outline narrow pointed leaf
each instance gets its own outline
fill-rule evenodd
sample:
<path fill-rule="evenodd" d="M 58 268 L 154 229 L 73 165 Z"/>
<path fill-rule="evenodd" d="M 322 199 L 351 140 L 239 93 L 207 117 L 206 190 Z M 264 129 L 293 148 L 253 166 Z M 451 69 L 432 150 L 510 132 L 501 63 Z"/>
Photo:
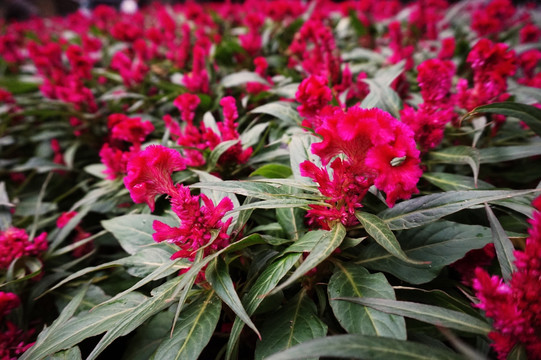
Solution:
<path fill-rule="evenodd" d="M 131 293 L 121 299 L 93 311 L 87 311 L 79 314 L 75 317 L 71 318 L 53 331 L 48 332 L 46 337 L 43 340 L 39 341 L 32 347 L 20 358 L 21 360 L 38 359 L 44 358 L 48 355 L 64 349 L 67 349 L 90 337 L 98 335 L 117 325 L 118 321 L 126 317 L 130 317 L 141 304 L 144 304 L 147 298 L 139 293 Z"/>
<path fill-rule="evenodd" d="M 239 71 L 241 72 L 233 73 L 223 77 L 220 83 L 223 87 L 227 88 L 236 86 L 243 85 L 250 82 L 255 82 L 267 85 L 269 85 L 267 81 L 255 72 L 245 71 Z"/>
<path fill-rule="evenodd" d="M 294 253 L 288 254 L 277 260 L 267 267 L 265 269 L 258 278 L 254 284 L 243 298 L 242 302 L 248 315 L 252 315 L 263 300 L 263 296 L 272 290 L 287 273 L 291 268 L 300 258 L 302 254 L 300 253 Z M 231 331 L 228 342 L 226 355 L 226 359 L 230 359 L 236 345 L 237 346 L 239 337 L 244 325 L 240 318 L 236 318 Z"/>
<path fill-rule="evenodd" d="M 263 339 L 256 344 L 255 359 L 260 360 L 272 354 L 277 351 L 290 348 L 295 345 L 312 339 L 325 336 L 327 332 L 327 327 L 316 315 L 316 307 L 312 300 L 307 297 L 303 291 L 295 298 L 284 308 L 269 317 L 264 323 L 262 327 Z"/>
<path fill-rule="evenodd" d="M 346 235 L 346 229 L 341 223 L 337 223 L 330 231 L 323 232 L 321 237 L 310 253 L 303 262 L 287 280 L 272 291 L 269 294 L 275 293 L 287 287 L 296 281 L 310 270 L 317 266 L 331 255 L 335 249 L 339 247 Z"/>
<path fill-rule="evenodd" d="M 118 314 L 115 319 L 105 330 L 108 330 L 95 347 L 92 352 L 88 355 L 87 360 L 96 359 L 99 354 L 103 351 L 115 340 L 119 337 L 126 335 L 138 327 L 151 317 L 172 304 L 169 300 L 171 296 L 174 292 L 182 277 L 177 277 L 170 280 L 152 291 L 152 296 L 146 299 L 133 308 L 127 313 Z M 107 306 L 99 307 L 96 312 L 103 308 L 107 308 Z M 135 294 L 131 292 L 129 295 Z"/>
<path fill-rule="evenodd" d="M 81 352 L 79 348 L 79 347 L 76 346 L 66 350 L 59 352 L 58 352 L 51 356 L 49 356 L 44 360 L 81 360 L 82 358 Z"/>
<path fill-rule="evenodd" d="M 291 103 L 285 102 L 272 102 L 263 105 L 251 110 L 251 113 L 266 114 L 273 116 L 285 122 L 286 123 L 294 125 L 299 124 L 303 121 L 302 120 L 298 113 L 291 105 Z"/>
<path fill-rule="evenodd" d="M 179 318 L 172 337 L 167 337 L 160 345 L 154 355 L 154 359 L 167 360 L 197 360 L 200 354 L 211 338 L 218 322 L 221 309 L 221 301 L 215 296 L 214 291 L 209 291 L 205 296 L 183 309 Z"/>
<path fill-rule="evenodd" d="M 533 156 L 537 156 L 541 155 L 541 143 L 537 142 L 532 142 L 532 144 L 524 145 L 509 146 L 493 147 L 484 148 L 479 150 L 480 156 L 480 163 L 483 164 L 496 163 L 500 163 L 504 161 L 510 161 L 520 159 L 528 158 Z"/>
<path fill-rule="evenodd" d="M 498 262 L 499 262 L 503 278 L 507 282 L 511 281 L 512 273 L 516 268 L 514 265 L 515 258 L 513 253 L 514 247 L 491 208 L 485 203 L 485 210 L 486 210 L 491 229 Z"/>
<path fill-rule="evenodd" d="M 519 197 L 541 191 L 541 189 L 533 189 L 531 190 L 480 190 L 450 191 L 443 193 L 438 193 L 419 197 L 399 203 L 392 208 L 380 212 L 378 216 L 388 224 L 391 230 L 408 229 L 431 223 L 443 217 L 471 207 L 476 205 L 514 197 Z"/>
<path fill-rule="evenodd" d="M 377 244 L 372 244 L 363 249 L 356 263 L 371 269 L 389 273 L 409 283 L 420 284 L 433 280 L 444 267 L 462 258 L 468 251 L 481 248 L 492 241 L 492 234 L 489 228 L 476 225 L 467 225 L 441 220 L 434 223 L 401 232 L 397 238 L 405 253 L 411 258 L 431 261 L 430 265 L 417 265 L 404 262 L 387 252 Z"/>
<path fill-rule="evenodd" d="M 130 339 L 121 360 L 149 360 L 161 343 L 168 337 L 169 339 L 172 322 L 173 324 L 174 312 L 165 310 L 157 314 L 144 324 L 137 329 L 134 336 Z"/>
<path fill-rule="evenodd" d="M 438 151 L 430 152 L 430 160 L 437 163 L 452 164 L 466 164 L 470 166 L 472 170 L 475 184 L 477 181 L 480 164 L 480 157 L 478 149 L 467 146 L 455 146 Z"/>
<path fill-rule="evenodd" d="M 230 141 L 226 141 L 222 142 L 215 147 L 210 154 L 208 158 L 206 166 L 208 170 L 209 171 L 213 170 L 218 162 L 219 159 L 226 151 L 239 142 L 239 140 L 228 140 Z"/>
<path fill-rule="evenodd" d="M 234 311 L 237 316 L 257 334 L 260 339 L 261 335 L 244 308 L 241 301 L 236 292 L 225 262 L 219 257 L 218 257 L 208 265 L 206 272 L 206 278 L 218 296 Z"/>
<path fill-rule="evenodd" d="M 400 360 L 464 360 L 464 358 L 452 352 L 426 345 L 414 342 L 374 336 L 352 335 L 337 335 L 313 340 L 305 342 L 290 349 L 274 354 L 265 360 L 296 360 L 327 356 L 330 357 L 356 359 L 371 360 L 387 359 Z"/>
<path fill-rule="evenodd" d="M 390 230 L 388 225 L 377 216 L 369 213 L 359 211 L 354 214 L 364 227 L 368 234 L 380 245 L 390 253 L 403 261 L 414 264 L 426 264 L 426 261 L 413 260 L 408 257 L 401 248 L 393 232 Z"/>
<path fill-rule="evenodd" d="M 465 116 L 471 116 L 480 113 L 491 113 L 500 114 L 517 118 L 525 122 L 537 135 L 541 136 L 541 110 L 532 105 L 528 105 L 519 103 L 507 102 L 503 102 L 499 103 L 494 103 L 487 105 L 480 106 L 474 109 L 468 114 Z"/>
<path fill-rule="evenodd" d="M 385 298 L 395 300 L 395 292 L 382 273 L 371 274 L 363 267 L 356 265 L 343 265 L 337 262 L 337 269 L 329 280 L 328 291 L 331 307 L 335 316 L 342 327 L 350 334 L 356 333 L 357 334 L 381 336 L 405 340 L 406 338 L 406 328 L 404 318 L 400 316 L 392 315 L 361 305 L 349 302 L 334 300 L 334 298 L 351 297 L 372 297 Z"/>
<path fill-rule="evenodd" d="M 461 312 L 435 306 L 418 303 L 379 298 L 362 298 L 342 297 L 335 300 L 339 300 L 352 302 L 366 306 L 388 313 L 407 317 L 438 326 L 483 335 L 487 335 L 492 329 L 488 323 L 479 319 Z"/>

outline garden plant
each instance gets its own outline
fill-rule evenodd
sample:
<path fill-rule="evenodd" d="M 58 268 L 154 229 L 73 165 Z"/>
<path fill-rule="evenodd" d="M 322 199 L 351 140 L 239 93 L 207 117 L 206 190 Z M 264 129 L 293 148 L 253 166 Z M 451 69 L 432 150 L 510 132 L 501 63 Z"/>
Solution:
<path fill-rule="evenodd" d="M 0 22 L 0 359 L 40 360 L 45 359 L 306 359 L 329 358 L 368 359 L 541 359 L 541 9 L 533 3 L 514 4 L 508 0 L 447 2 L 443 0 L 274 1 L 212 3 L 154 4 L 128 13 L 103 5 L 66 16 Z"/>

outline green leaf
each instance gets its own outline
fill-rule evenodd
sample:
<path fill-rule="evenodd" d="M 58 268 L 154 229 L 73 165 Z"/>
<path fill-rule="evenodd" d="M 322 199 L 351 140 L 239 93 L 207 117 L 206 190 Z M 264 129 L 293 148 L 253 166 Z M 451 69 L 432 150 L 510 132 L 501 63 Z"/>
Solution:
<path fill-rule="evenodd" d="M 240 195 L 269 200 L 278 199 L 311 199 L 318 200 L 323 198 L 319 195 L 303 194 L 296 195 L 290 193 L 288 185 L 257 181 L 223 181 L 221 182 L 202 182 L 190 185 L 190 188 L 199 188 L 238 194 Z"/>
<path fill-rule="evenodd" d="M 302 255 L 301 253 L 296 253 L 292 254 L 288 254 L 277 260 L 270 265 L 266 267 L 256 281 L 250 288 L 247 294 L 244 296 L 242 301 L 248 315 L 252 315 L 264 299 L 263 296 L 271 291 L 287 273 L 295 263 L 299 260 Z M 235 320 L 229 337 L 226 355 L 226 359 L 230 359 L 235 347 L 238 343 L 239 338 L 244 325 L 240 318 L 235 318 Z"/>
<path fill-rule="evenodd" d="M 470 166 L 473 172 L 474 181 L 476 184 L 478 176 L 480 164 L 480 155 L 478 149 L 466 146 L 455 146 L 438 151 L 430 152 L 430 160 L 437 163 L 452 164 L 456 165 L 459 164 L 466 164 Z"/>
<path fill-rule="evenodd" d="M 239 72 L 230 74 L 223 77 L 220 83 L 224 87 L 226 88 L 239 86 L 251 82 L 255 82 L 260 83 L 266 85 L 270 85 L 267 81 L 255 72 L 245 71 L 241 71 Z"/>
<path fill-rule="evenodd" d="M 41 79 L 34 77 L 24 77 L 6 76 L 2 76 L 0 79 L 0 87 L 4 88 L 10 92 L 14 95 L 17 95 L 32 92 L 39 90 L 39 86 L 42 81 Z"/>
<path fill-rule="evenodd" d="M 58 352 L 51 356 L 46 357 L 45 360 L 81 360 L 82 356 L 79 348 L 77 346 L 70 348 L 70 349 Z"/>
<path fill-rule="evenodd" d="M 131 316 L 140 305 L 145 303 L 146 297 L 138 293 L 131 293 L 121 299 L 93 311 L 83 312 L 76 316 L 47 331 L 44 335 L 40 334 L 37 343 L 22 355 L 21 360 L 38 359 L 44 358 L 48 355 L 55 352 L 72 347 L 84 340 L 90 337 L 98 335 L 117 325 L 118 321 L 127 316 Z"/>
<path fill-rule="evenodd" d="M 172 336 L 162 342 L 153 357 L 154 359 L 167 360 L 181 360 L 198 359 L 201 352 L 212 337 L 215 327 L 218 322 L 221 310 L 221 301 L 215 296 L 214 291 L 209 291 L 205 295 L 192 303 L 184 309 L 182 311 Z"/>
<path fill-rule="evenodd" d="M 332 298 L 353 297 L 377 297 L 395 300 L 395 294 L 392 287 L 382 273 L 370 274 L 367 270 L 360 266 L 356 265 L 344 265 L 336 263 L 337 267 L 329 282 L 328 291 L 331 307 L 335 316 L 343 328 L 349 333 L 354 333 L 366 335 L 372 335 L 388 337 L 405 340 L 407 337 L 404 317 L 392 315 L 363 306 L 357 304 L 334 300 Z"/>
<path fill-rule="evenodd" d="M 206 166 L 207 170 L 210 171 L 214 169 L 220 157 L 229 149 L 238 143 L 240 143 L 239 142 L 238 138 L 237 140 L 231 140 L 222 142 L 215 147 L 211 152 L 208 158 Z"/>
<path fill-rule="evenodd" d="M 15 204 L 10 203 L 8 195 L 5 186 L 5 182 L 1 181 L 0 184 L 0 231 L 6 230 L 11 224 L 12 217 L 10 210 Z"/>
<path fill-rule="evenodd" d="M 94 334 L 95 335 L 107 330 L 106 334 L 102 338 L 90 354 L 88 355 L 87 360 L 96 359 L 98 355 L 116 339 L 129 333 L 138 327 L 151 317 L 172 304 L 168 300 L 175 291 L 176 287 L 183 278 L 181 277 L 176 277 L 153 290 L 150 298 L 146 298 L 138 303 L 130 309 L 128 313 L 115 313 L 113 321 L 107 323 L 108 326 L 103 329 L 98 333 Z M 95 310 L 91 314 L 110 307 L 106 305 Z M 127 295 L 127 297 L 137 293 L 132 292 Z"/>
<path fill-rule="evenodd" d="M 311 153 L 311 144 L 321 141 L 321 139 L 309 133 L 304 133 L 302 134 L 295 134 L 291 139 L 289 144 L 290 162 L 291 167 L 295 180 L 296 180 L 305 184 L 313 185 L 315 184 L 312 179 L 302 176 L 300 172 L 300 164 L 305 161 L 308 160 L 321 167 L 321 162 L 320 158 Z"/>
<path fill-rule="evenodd" d="M 408 229 L 424 225 L 435 221 L 443 217 L 468 208 L 487 202 L 493 202 L 499 200 L 522 196 L 541 191 L 541 189 L 533 189 L 531 190 L 482 190 L 450 191 L 443 193 L 437 193 L 419 197 L 399 203 L 392 208 L 380 212 L 378 216 L 388 224 L 391 230 Z"/>
<path fill-rule="evenodd" d="M 485 204 L 485 208 L 490 225 L 494 244 L 498 261 L 502 272 L 503 279 L 507 282 L 511 281 L 512 274 L 516 269 L 514 262 L 515 258 L 513 253 L 514 247 L 497 218 L 488 204 Z"/>
<path fill-rule="evenodd" d="M 508 161 L 531 157 L 541 155 L 541 143 L 537 142 L 526 145 L 511 146 L 491 147 L 480 150 L 480 164 L 496 163 L 500 163 L 504 161 Z"/>
<path fill-rule="evenodd" d="M 382 337 L 357 335 L 337 335 L 304 342 L 290 349 L 274 354 L 265 360 L 297 360 L 323 356 L 369 360 L 391 359 L 396 360 L 464 360 L 464 358 L 452 352 L 426 345 L 418 343 Z"/>
<path fill-rule="evenodd" d="M 376 63 L 382 63 L 385 61 L 385 57 L 381 54 L 374 51 L 366 48 L 356 47 L 349 51 L 341 53 L 342 61 L 350 61 L 367 60 Z"/>
<path fill-rule="evenodd" d="M 287 280 L 273 290 L 269 294 L 275 293 L 285 288 L 293 283 L 309 271 L 318 265 L 330 256 L 336 248 L 338 248 L 345 237 L 346 233 L 346 229 L 341 223 L 337 223 L 330 231 L 323 231 L 319 233 L 321 237 L 310 253 L 302 263 Z"/>
<path fill-rule="evenodd" d="M 249 176 L 262 176 L 268 178 L 287 178 L 292 175 L 292 171 L 290 167 L 285 165 L 279 164 L 266 164 L 253 171 Z"/>
<path fill-rule="evenodd" d="M 500 114 L 517 118 L 525 122 L 535 134 L 541 136 L 541 110 L 534 106 L 519 103 L 507 102 L 502 102 L 500 103 L 494 103 L 477 107 L 465 116 L 467 117 L 474 116 L 479 113 L 491 113 Z"/>
<path fill-rule="evenodd" d="M 440 221 L 421 227 L 401 232 L 397 238 L 404 251 L 410 258 L 431 261 L 430 265 L 416 265 L 406 263 L 388 253 L 377 244 L 372 244 L 363 249 L 356 263 L 374 270 L 387 272 L 409 283 L 418 284 L 430 281 L 438 275 L 442 268 L 462 258 L 468 251 L 481 248 L 492 241 L 492 234 L 489 228 L 476 225 L 467 225 L 446 221 Z"/>
<path fill-rule="evenodd" d="M 342 297 L 335 300 L 342 300 L 370 307 L 383 312 L 407 317 L 438 326 L 475 334 L 486 335 L 492 330 L 491 325 L 486 322 L 474 317 L 461 312 L 431 305 L 427 305 L 413 302 L 397 301 L 392 299 L 376 298 L 360 298 Z"/>
<path fill-rule="evenodd" d="M 355 215 L 367 232 L 374 240 L 391 254 L 404 261 L 413 264 L 426 264 L 426 261 L 413 260 L 407 257 L 407 256 L 401 248 L 393 232 L 390 230 L 388 225 L 377 216 L 366 212 L 357 211 Z"/>
<path fill-rule="evenodd" d="M 141 214 L 131 214 L 122 216 L 107 220 L 101 221 L 102 226 L 107 230 L 112 233 L 119 242 L 120 245 L 128 254 L 133 255 L 139 251 L 151 245 L 166 249 L 168 248 L 174 251 L 178 250 L 175 246 L 166 242 L 156 243 L 151 235 L 155 232 L 152 226 L 153 222 L 157 220 L 172 226 L 178 226 L 178 222 L 172 218 Z"/>
<path fill-rule="evenodd" d="M 513 347 L 507 358 L 507 360 L 528 360 L 528 357 L 525 348 L 522 344 L 518 344 Z"/>
<path fill-rule="evenodd" d="M 277 220 L 283 229 L 290 239 L 297 241 L 305 232 L 305 216 L 306 212 L 299 208 L 288 207 L 290 208 L 280 208 L 276 209 Z M 292 187 L 288 187 L 291 194 L 296 194 L 300 192 L 300 190 Z"/>
<path fill-rule="evenodd" d="M 170 311 L 162 311 L 153 317 L 146 323 L 139 327 L 136 332 L 134 337 L 130 339 L 126 347 L 126 350 L 122 356 L 122 360 L 149 360 L 160 344 L 170 335 L 170 331 L 174 316 L 174 312 Z"/>
<path fill-rule="evenodd" d="M 297 111 L 293 108 L 291 103 L 287 102 L 277 101 L 279 102 L 273 102 L 262 105 L 252 110 L 251 109 L 251 113 L 261 114 L 265 114 L 270 115 L 283 121 L 287 124 L 294 125 L 299 125 L 302 121 L 302 120 Z"/>
<path fill-rule="evenodd" d="M 308 208 L 310 204 L 315 204 L 314 201 L 299 199 L 276 199 L 274 200 L 267 200 L 254 202 L 237 207 L 228 212 L 228 214 L 249 209 L 267 209 L 290 208 L 295 207 Z"/>
<path fill-rule="evenodd" d="M 328 232 L 324 230 L 312 230 L 303 235 L 300 239 L 296 241 L 283 251 L 284 253 L 299 252 L 301 253 L 306 252 L 311 252 L 317 244 L 321 241 L 322 237 L 327 236 Z"/>
<path fill-rule="evenodd" d="M 445 191 L 472 190 L 476 189 L 475 181 L 473 177 L 456 174 L 449 173 L 431 172 L 426 172 L 428 173 L 423 173 L 422 177 L 434 185 Z M 482 190 L 494 189 L 495 187 L 488 183 L 481 180 L 477 180 L 477 189 Z"/>
<path fill-rule="evenodd" d="M 250 318 L 243 306 L 241 301 L 236 292 L 225 262 L 219 257 L 218 257 L 208 265 L 206 272 L 206 278 L 209 283 L 216 292 L 217 295 L 234 311 L 237 316 L 257 334 L 260 339 L 261 336 L 255 325 Z"/>
<path fill-rule="evenodd" d="M 368 109 L 371 108 L 378 108 L 388 112 L 398 119 L 402 105 L 402 101 L 397 93 L 392 88 L 376 78 L 377 79 L 363 79 L 363 81 L 369 85 L 370 91 L 368 95 L 361 101 L 360 107 Z"/>
<path fill-rule="evenodd" d="M 316 315 L 316 305 L 306 295 L 304 290 L 286 306 L 270 316 L 264 323 L 262 327 L 263 339 L 256 344 L 255 359 L 257 360 L 265 358 L 277 351 L 290 348 L 295 345 L 316 338 L 325 336 L 327 332 L 327 326 Z"/>

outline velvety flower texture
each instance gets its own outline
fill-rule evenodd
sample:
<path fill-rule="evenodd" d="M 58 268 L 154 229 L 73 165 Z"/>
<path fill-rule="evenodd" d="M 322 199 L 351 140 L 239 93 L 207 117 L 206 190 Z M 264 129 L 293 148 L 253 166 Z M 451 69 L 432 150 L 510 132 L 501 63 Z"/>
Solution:
<path fill-rule="evenodd" d="M 321 193 L 330 198 L 326 202 L 342 214 L 326 220 L 332 221 L 341 218 L 341 222 L 348 226 L 353 219 L 355 209 L 359 207 L 362 198 L 370 186 L 374 185 L 386 193 L 388 206 L 393 206 L 397 199 L 408 199 L 413 194 L 418 192 L 416 185 L 422 173 L 419 164 L 419 151 L 416 147 L 412 132 L 408 126 L 398 121 L 388 113 L 378 109 L 362 109 L 358 107 L 353 107 L 344 112 L 338 108 L 322 118 L 322 125 L 315 130 L 322 138 L 322 142 L 312 144 L 312 152 L 320 157 L 324 166 L 330 163 L 334 174 L 332 181 L 327 168 L 319 168 L 309 161 L 301 162 L 301 174 L 309 177 L 318 183 Z M 309 216 L 321 225 L 326 223 L 316 211 L 310 211 Z M 346 157 L 342 159 L 335 157 L 339 155 Z"/>
<path fill-rule="evenodd" d="M 175 171 L 179 171 L 185 169 L 186 165 L 185 161 L 177 151 L 160 145 L 150 145 L 145 150 L 135 154 L 130 159 L 127 165 L 127 175 L 124 179 L 124 183 L 135 203 L 146 203 L 154 212 L 156 195 L 165 194 L 172 196 L 176 193 L 176 189 L 171 178 L 171 174 Z"/>
<path fill-rule="evenodd" d="M 530 360 L 541 359 L 541 301 L 539 295 L 541 291 L 541 197 L 537 197 L 533 204 L 536 209 L 530 222 L 531 226 L 524 251 L 514 251 L 516 269 L 512 274 L 511 280 L 506 284 L 499 276 L 491 276 L 481 268 L 476 269 L 473 285 L 480 302 L 476 305 L 486 312 L 486 316 L 493 319 L 493 331 L 488 335 L 493 341 L 492 347 L 497 351 L 499 360 L 506 359 L 508 354 L 515 345 L 523 345 Z"/>
<path fill-rule="evenodd" d="M 14 293 L 0 291 L 0 359 L 5 360 L 14 360 L 31 346 L 34 344 L 29 342 L 29 338 L 33 335 L 34 331 L 33 329 L 26 331 L 26 332 L 20 329 L 13 323 L 4 318 L 9 314 L 12 310 L 20 306 L 20 298 Z"/>
<path fill-rule="evenodd" d="M 7 269 L 13 260 L 25 256 L 39 256 L 48 249 L 48 244 L 46 239 L 47 233 L 42 233 L 31 241 L 30 242 L 29 237 L 25 230 L 20 228 L 10 227 L 4 231 L 0 231 L 0 269 Z"/>
<path fill-rule="evenodd" d="M 230 218 L 224 222 L 222 220 L 226 212 L 233 210 L 233 204 L 229 198 L 223 198 L 217 206 L 205 195 L 192 196 L 188 187 L 180 186 L 177 187 L 177 193 L 172 196 L 172 209 L 181 221 L 180 227 L 172 227 L 159 221 L 154 221 L 153 226 L 154 231 L 153 239 L 158 242 L 166 240 L 179 246 L 181 250 L 177 251 L 172 257 L 172 259 L 181 258 L 187 258 L 193 261 L 196 251 L 205 245 L 205 255 L 215 250 L 223 248 L 229 244 L 229 236 L 226 232 L 233 218 Z M 200 200 L 204 202 L 200 207 Z"/>
<path fill-rule="evenodd" d="M 204 246 L 206 253 L 225 247 L 229 244 L 229 236 L 227 230 L 233 218 L 223 221 L 224 214 L 234 208 L 230 198 L 223 198 L 217 206 L 204 194 L 192 196 L 188 187 L 181 185 L 174 186 L 171 176 L 173 172 L 185 169 L 186 165 L 184 160 L 177 151 L 160 145 L 152 145 L 132 157 L 128 163 L 128 174 L 124 180 L 126 186 L 134 202 L 139 203 L 146 202 L 152 211 L 154 210 L 156 195 L 166 194 L 170 197 L 172 210 L 178 217 L 180 221 L 180 227 L 172 227 L 162 222 L 156 220 L 153 224 L 154 233 L 153 237 L 156 242 L 168 241 L 179 246 L 180 250 L 173 254 L 172 259 L 181 258 L 193 259 L 197 250 Z M 202 200 L 203 205 L 199 205 Z"/>

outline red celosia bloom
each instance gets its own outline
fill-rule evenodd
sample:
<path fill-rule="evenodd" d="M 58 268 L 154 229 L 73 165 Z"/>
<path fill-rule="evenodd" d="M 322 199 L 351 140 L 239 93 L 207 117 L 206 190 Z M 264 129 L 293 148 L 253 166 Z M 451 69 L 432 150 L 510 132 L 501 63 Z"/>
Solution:
<path fill-rule="evenodd" d="M 180 250 L 173 254 L 172 259 L 181 258 L 188 258 L 193 260 L 196 251 L 201 247 L 205 246 L 205 254 L 223 248 L 229 244 L 229 237 L 227 230 L 233 218 L 230 218 L 224 222 L 222 220 L 226 212 L 233 210 L 233 204 L 229 198 L 223 198 L 216 207 L 206 195 L 192 196 L 190 193 L 189 188 L 179 185 L 176 193 L 171 195 L 172 209 L 179 218 L 181 223 L 179 227 L 171 227 L 159 221 L 153 222 L 153 227 L 156 232 L 152 235 L 156 242 L 167 241 L 175 244 L 180 247 Z M 200 206 L 200 200 L 204 202 Z"/>
<path fill-rule="evenodd" d="M 112 147 L 109 144 L 105 143 L 102 147 L 99 153 L 100 158 L 102 163 L 104 164 L 106 168 L 103 172 L 107 175 L 107 179 L 113 180 L 120 176 L 124 175 L 126 171 L 127 159 L 129 153 L 125 153 L 119 149 Z"/>
<path fill-rule="evenodd" d="M 124 141 L 131 143 L 136 150 L 138 150 L 141 144 L 150 133 L 154 131 L 154 127 L 150 121 L 144 121 L 140 118 L 130 118 L 123 114 L 111 114 L 108 119 L 108 126 L 111 131 L 111 138 Z"/>
<path fill-rule="evenodd" d="M 18 296 L 14 293 L 8 292 L 4 292 L 0 291 L 0 321 L 6 315 L 10 313 L 13 309 L 17 308 L 20 304 L 20 300 Z"/>
<path fill-rule="evenodd" d="M 484 6 L 473 13 L 472 18 L 472 29 L 476 31 L 480 37 L 498 33 L 502 31 L 510 25 L 516 10 L 510 0 L 492 0 L 486 7 Z"/>
<path fill-rule="evenodd" d="M 529 359 L 541 359 L 541 302 L 539 296 L 541 289 L 541 197 L 537 197 L 533 204 L 536 209 L 530 222 L 531 226 L 524 251 L 514 251 L 516 269 L 512 274 L 511 280 L 506 284 L 499 276 L 491 276 L 484 270 L 480 268 L 476 269 L 473 285 L 480 302 L 477 306 L 485 311 L 486 315 L 493 319 L 493 331 L 488 335 L 493 341 L 493 346 L 501 360 L 506 359 L 508 354 L 515 345 L 522 345 L 526 350 Z"/>
<path fill-rule="evenodd" d="M 454 111 L 452 106 L 444 105 L 439 106 L 422 103 L 417 110 L 407 105 L 400 111 L 401 121 L 409 126 L 412 130 L 416 141 L 421 149 L 425 151 L 432 149 L 440 144 L 444 136 L 444 129 L 447 124 L 454 121 L 458 117 Z"/>
<path fill-rule="evenodd" d="M 66 226 L 69 221 L 75 216 L 77 215 L 77 212 L 75 211 L 70 211 L 68 212 L 63 212 L 58 218 L 56 222 L 56 224 L 58 228 L 62 228 Z"/>
<path fill-rule="evenodd" d="M 508 49 L 508 45 L 501 43 L 494 43 L 487 39 L 480 39 L 472 49 L 467 58 L 467 62 L 470 63 L 474 73 L 473 80 L 473 88 L 468 88 L 467 80 L 461 79 L 457 85 L 457 104 L 463 108 L 469 111 L 478 106 L 488 104 L 497 101 L 504 101 L 508 98 L 507 89 L 507 78 L 515 73 L 516 67 L 516 56 L 514 51 Z"/>
<path fill-rule="evenodd" d="M 205 60 L 206 52 L 204 48 L 200 44 L 196 44 L 193 48 L 193 55 L 192 68 L 190 73 L 184 75 L 183 82 L 190 92 L 195 93 L 201 92 L 202 93 L 209 93 L 209 76 L 205 66 Z"/>
<path fill-rule="evenodd" d="M 441 48 L 438 54 L 438 58 L 442 60 L 449 60 L 453 58 L 456 46 L 454 37 L 450 37 L 448 38 L 444 38 L 441 43 Z"/>
<path fill-rule="evenodd" d="M 122 51 L 117 51 L 113 56 L 110 64 L 111 68 L 118 71 L 121 76 L 126 87 L 132 87 L 138 84 L 142 83 L 149 69 L 145 63 L 140 57 L 136 56 L 132 58 L 126 52 Z"/>
<path fill-rule="evenodd" d="M 266 76 L 266 73 L 268 66 L 267 60 L 263 57 L 256 57 L 254 60 L 255 72 L 263 78 L 267 78 L 266 80 L 270 83 L 272 83 L 272 80 Z M 246 85 L 246 89 L 247 93 L 252 94 L 257 94 L 268 89 L 268 86 L 259 82 L 248 82 Z"/>
<path fill-rule="evenodd" d="M 318 183 L 321 193 L 329 198 L 326 203 L 339 210 L 338 214 L 333 210 L 333 218 L 327 220 L 332 221 L 338 217 L 346 225 L 350 225 L 356 208 L 360 207 L 360 202 L 371 184 L 386 192 L 388 205 L 392 207 L 398 198 L 406 199 L 418 192 L 416 185 L 422 173 L 419 164 L 419 153 L 413 139 L 413 133 L 408 126 L 393 118 L 390 114 L 378 109 L 362 109 L 358 107 L 353 107 L 344 112 L 338 108 L 322 117 L 322 125 L 315 130 L 322 138 L 322 142 L 312 144 L 312 152 L 320 157 L 324 166 L 330 163 L 333 170 L 332 180 L 326 168 L 318 168 L 307 160 L 301 164 L 302 174 L 310 177 Z M 320 224 L 324 222 L 321 207 L 312 207 L 308 215 Z M 346 156 L 344 160 L 335 157 L 342 154 Z"/>
<path fill-rule="evenodd" d="M 339 83 L 341 61 L 331 29 L 325 25 L 322 19 L 315 16 L 304 23 L 300 30 L 296 33 L 293 41 L 289 48 L 291 54 L 289 66 L 294 66 L 299 62 L 302 66 L 303 70 L 309 75 L 320 76 L 327 79 L 333 85 Z"/>
<path fill-rule="evenodd" d="M 448 60 L 430 59 L 423 62 L 417 67 L 418 73 L 417 79 L 424 102 L 429 104 L 438 105 L 444 103 L 448 103 L 453 76 L 455 75 L 455 66 L 453 62 Z"/>
<path fill-rule="evenodd" d="M 223 108 L 224 121 L 217 124 L 221 134 L 221 141 L 235 140 L 239 140 L 240 136 L 236 129 L 238 125 L 235 121 L 238 117 L 238 112 L 235 97 L 227 96 L 221 99 L 220 104 Z M 226 163 L 231 162 L 241 164 L 246 162 L 252 153 L 252 148 L 243 149 L 240 141 L 228 149 L 219 159 L 219 163 Z"/>
<path fill-rule="evenodd" d="M 150 145 L 144 150 L 132 156 L 128 162 L 127 167 L 127 175 L 124 179 L 124 183 L 135 203 L 147 203 L 151 210 L 154 211 L 156 195 L 165 194 L 172 196 L 177 193 L 175 187 L 171 178 L 171 174 L 175 171 L 185 170 L 186 166 L 185 161 L 177 151 L 160 145 Z"/>
<path fill-rule="evenodd" d="M 306 122 L 305 126 L 309 126 L 315 128 L 320 125 L 316 118 L 322 109 L 329 104 L 332 99 L 332 94 L 331 89 L 327 86 L 328 82 L 326 78 L 318 76 L 310 76 L 301 82 L 295 95 L 297 101 L 302 104 L 296 108 L 300 115 L 305 118 Z"/>
<path fill-rule="evenodd" d="M 200 99 L 196 94 L 185 93 L 178 96 L 172 103 L 178 108 L 181 113 L 181 119 L 189 123 L 193 123 L 193 120 L 195 115 L 195 111 L 200 103 Z"/>
<path fill-rule="evenodd" d="M 0 231 L 0 269 L 7 269 L 12 261 L 23 256 L 39 256 L 47 250 L 48 246 L 46 233 L 42 233 L 31 241 L 30 242 L 29 237 L 25 230 L 13 227 L 11 227 L 4 231 Z"/>

